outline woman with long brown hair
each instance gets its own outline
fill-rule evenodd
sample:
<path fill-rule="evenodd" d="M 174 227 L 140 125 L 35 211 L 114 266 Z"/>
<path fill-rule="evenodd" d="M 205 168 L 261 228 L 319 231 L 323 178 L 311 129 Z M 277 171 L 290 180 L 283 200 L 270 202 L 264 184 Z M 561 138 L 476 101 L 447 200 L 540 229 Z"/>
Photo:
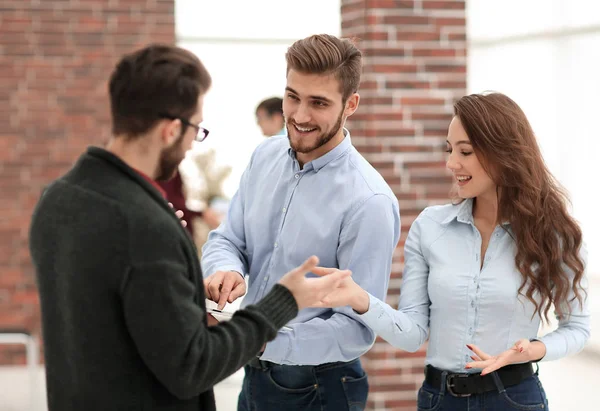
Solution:
<path fill-rule="evenodd" d="M 412 225 L 405 244 L 405 265 L 398 311 L 370 295 L 348 279 L 340 290 L 328 296 L 325 305 L 348 304 L 361 314 L 362 320 L 388 342 L 401 349 L 416 352 L 429 336 L 426 361 L 425 380 L 418 394 L 418 410 L 531 410 L 548 408 L 546 396 L 532 363 L 557 359 L 582 350 L 590 332 L 590 317 L 586 300 L 585 253 L 582 247 L 582 231 L 567 209 L 567 198 L 546 167 L 532 129 L 524 113 L 514 101 L 500 93 L 466 95 L 455 104 L 455 115 L 449 127 L 447 142 L 447 167 L 454 176 L 456 200 L 452 204 L 429 207 L 422 212 Z M 559 322 L 558 329 L 538 338 L 540 322 L 548 319 L 552 305 Z M 324 274 L 329 270 L 321 269 L 316 274 Z"/>

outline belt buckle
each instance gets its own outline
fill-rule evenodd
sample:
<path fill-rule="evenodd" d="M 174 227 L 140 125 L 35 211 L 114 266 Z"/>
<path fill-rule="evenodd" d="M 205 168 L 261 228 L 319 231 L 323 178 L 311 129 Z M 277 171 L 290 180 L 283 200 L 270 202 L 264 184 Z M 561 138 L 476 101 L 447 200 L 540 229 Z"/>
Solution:
<path fill-rule="evenodd" d="M 446 378 L 446 386 L 447 390 L 452 396 L 460 398 L 469 397 L 473 394 L 469 393 L 465 394 L 461 394 L 454 392 L 453 387 L 455 387 L 455 383 L 454 385 L 453 380 L 455 378 L 468 378 L 470 374 L 449 374 Z"/>

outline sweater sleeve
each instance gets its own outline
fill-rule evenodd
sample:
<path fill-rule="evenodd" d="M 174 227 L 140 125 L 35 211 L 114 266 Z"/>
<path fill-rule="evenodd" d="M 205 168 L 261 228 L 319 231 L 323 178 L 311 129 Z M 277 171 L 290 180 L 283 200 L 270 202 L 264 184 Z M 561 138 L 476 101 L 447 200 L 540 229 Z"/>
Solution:
<path fill-rule="evenodd" d="M 247 363 L 260 349 L 263 344 L 276 336 L 277 330 L 295 317 L 298 310 L 294 297 L 285 287 L 278 285 L 258 303 L 236 312 L 231 320 L 212 327 L 207 327 L 205 311 L 193 301 L 197 292 L 195 285 L 187 277 L 186 267 L 172 262 L 159 261 L 132 266 L 128 271 L 121 288 L 122 306 L 126 325 L 141 357 L 155 376 L 172 394 L 181 399 L 192 398 L 209 389 Z"/>

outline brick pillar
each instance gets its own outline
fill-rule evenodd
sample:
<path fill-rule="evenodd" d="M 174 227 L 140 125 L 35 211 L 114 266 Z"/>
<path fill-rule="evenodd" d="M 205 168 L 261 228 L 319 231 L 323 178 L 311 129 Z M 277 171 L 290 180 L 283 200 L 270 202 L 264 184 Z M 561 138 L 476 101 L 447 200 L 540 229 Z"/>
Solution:
<path fill-rule="evenodd" d="M 453 101 L 466 93 L 466 36 L 464 0 L 431 1 L 427 0 L 342 0 L 342 37 L 357 37 L 357 44 L 364 54 L 364 69 L 360 107 L 349 123 L 355 147 L 380 171 L 399 198 L 402 222 L 402 237 L 395 255 L 387 301 L 392 307 L 397 307 L 402 278 L 404 241 L 411 223 L 423 208 L 434 203 L 444 203 L 449 201 L 450 180 L 445 170 L 445 140 L 452 113 Z M 369 409 L 384 410 L 416 410 L 416 393 L 422 382 L 425 348 L 414 354 L 403 352 L 378 339 L 373 349 L 363 358 L 370 380 Z"/>
<path fill-rule="evenodd" d="M 0 193 L 0 328 L 11 326 L 24 328 L 40 335 L 39 303 L 28 249 L 28 234 L 31 212 L 44 186 L 67 170 L 87 145 L 101 143 L 110 133 L 107 81 L 113 66 L 122 54 L 151 42 L 174 43 L 174 0 L 46 0 L 40 1 L 2 0 L 0 16 Z M 22 363 L 24 359 L 21 347 L 0 347 L 0 364 Z"/>

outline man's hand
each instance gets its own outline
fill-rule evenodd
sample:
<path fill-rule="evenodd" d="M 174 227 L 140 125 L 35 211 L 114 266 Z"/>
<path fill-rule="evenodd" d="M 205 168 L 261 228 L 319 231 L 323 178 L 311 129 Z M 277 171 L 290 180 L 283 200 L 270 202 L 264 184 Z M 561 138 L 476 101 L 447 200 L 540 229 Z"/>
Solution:
<path fill-rule="evenodd" d="M 218 271 L 204 279 L 204 283 L 206 298 L 215 302 L 218 304 L 218 309 L 222 310 L 225 306 L 227 302 L 231 303 L 246 293 L 246 284 L 244 279 L 240 273 L 233 271 Z"/>
<path fill-rule="evenodd" d="M 306 278 L 305 275 L 309 272 L 314 272 L 319 260 L 315 255 L 308 259 L 300 266 L 292 270 L 286 274 L 280 279 L 279 283 L 287 288 L 293 295 L 296 300 L 299 309 L 311 307 L 323 307 L 322 300 L 339 287 L 343 280 L 351 275 L 351 271 L 345 270 L 330 269 L 330 273 L 325 274 L 320 278 Z"/>
<path fill-rule="evenodd" d="M 476 355 L 470 356 L 474 361 L 467 364 L 465 368 L 469 369 L 474 368 L 482 369 L 481 375 L 485 375 L 497 370 L 507 365 L 520 363 L 524 363 L 532 361 L 536 361 L 544 357 L 546 353 L 546 348 L 545 344 L 539 341 L 535 341 L 531 342 L 527 339 L 521 339 L 514 344 L 511 348 L 495 356 L 491 356 L 484 352 L 476 346 L 471 344 L 466 346 Z"/>
<path fill-rule="evenodd" d="M 175 213 L 175 215 L 179 218 L 181 223 L 184 228 L 185 226 L 186 228 L 187 224 L 186 220 L 183 219 L 184 215 L 184 212 L 180 210 L 176 210 Z M 168 204 L 173 210 L 174 208 L 173 204 L 169 202 Z"/>
<path fill-rule="evenodd" d="M 320 306 L 332 308 L 349 305 L 353 310 L 359 314 L 363 314 L 368 311 L 370 302 L 368 293 L 357 284 L 354 281 L 350 275 L 341 281 L 337 288 L 323 298 Z M 316 267 L 311 271 L 321 277 L 340 271 L 340 270 L 332 268 Z"/>

